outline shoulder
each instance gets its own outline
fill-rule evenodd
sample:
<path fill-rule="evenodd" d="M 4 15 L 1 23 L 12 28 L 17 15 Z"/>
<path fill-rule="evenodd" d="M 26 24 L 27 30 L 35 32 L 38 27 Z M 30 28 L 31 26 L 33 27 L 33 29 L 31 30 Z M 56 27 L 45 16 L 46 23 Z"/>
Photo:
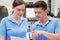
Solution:
<path fill-rule="evenodd" d="M 21 20 L 26 21 L 28 21 L 27 18 L 22 17 Z"/>
<path fill-rule="evenodd" d="M 6 21 L 8 19 L 8 15 L 7 17 L 2 18 L 1 22 Z"/>
<path fill-rule="evenodd" d="M 56 26 L 59 25 L 60 25 L 60 19 L 58 18 L 51 18 L 51 21 L 50 22 L 55 24 Z"/>
<path fill-rule="evenodd" d="M 59 22 L 60 20 L 59 18 L 53 18 L 53 21 Z"/>
<path fill-rule="evenodd" d="M 7 20 L 6 22 L 7 18 L 7 17 L 5 17 L 1 20 L 0 24 L 0 27 L 3 28 L 4 27 L 5 29 L 6 25 Z"/>
<path fill-rule="evenodd" d="M 54 18 L 52 19 L 59 20 L 60 20 L 60 18 Z"/>
<path fill-rule="evenodd" d="M 39 21 L 37 21 L 32 25 L 35 25 L 39 24 Z"/>
<path fill-rule="evenodd" d="M 35 26 L 39 25 L 39 21 L 36 21 L 33 25 L 32 23 L 32 27 L 37 27 Z"/>
<path fill-rule="evenodd" d="M 60 20 L 59 18 L 49 17 L 49 20 L 51 20 L 51 22 L 59 22 Z"/>

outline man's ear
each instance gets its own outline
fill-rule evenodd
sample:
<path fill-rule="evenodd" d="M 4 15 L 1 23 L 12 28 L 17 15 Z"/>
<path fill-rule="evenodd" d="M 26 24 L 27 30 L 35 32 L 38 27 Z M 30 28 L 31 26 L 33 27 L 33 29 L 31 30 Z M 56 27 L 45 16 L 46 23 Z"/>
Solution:
<path fill-rule="evenodd" d="M 48 9 L 47 10 L 46 8 L 45 13 L 48 14 Z"/>

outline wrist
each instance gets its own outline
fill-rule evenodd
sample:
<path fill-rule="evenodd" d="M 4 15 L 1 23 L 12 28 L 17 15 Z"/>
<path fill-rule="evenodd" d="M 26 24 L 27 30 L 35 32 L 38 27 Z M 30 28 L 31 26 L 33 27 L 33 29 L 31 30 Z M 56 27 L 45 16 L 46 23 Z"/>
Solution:
<path fill-rule="evenodd" d="M 41 31 L 37 34 L 40 35 L 44 35 L 45 33 L 45 31 Z"/>

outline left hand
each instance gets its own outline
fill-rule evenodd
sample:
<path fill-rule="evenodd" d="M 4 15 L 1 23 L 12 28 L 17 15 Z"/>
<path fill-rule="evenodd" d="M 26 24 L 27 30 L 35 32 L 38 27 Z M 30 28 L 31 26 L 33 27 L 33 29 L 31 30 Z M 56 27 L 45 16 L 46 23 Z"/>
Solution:
<path fill-rule="evenodd" d="M 39 35 L 42 35 L 44 31 L 39 30 L 35 30 L 33 33 L 33 37 L 34 35 L 35 37 Z"/>

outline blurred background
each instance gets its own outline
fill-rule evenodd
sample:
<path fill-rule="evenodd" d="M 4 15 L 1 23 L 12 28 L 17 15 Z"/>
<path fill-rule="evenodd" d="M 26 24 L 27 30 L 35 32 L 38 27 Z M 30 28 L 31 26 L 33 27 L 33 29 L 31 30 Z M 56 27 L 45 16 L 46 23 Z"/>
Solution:
<path fill-rule="evenodd" d="M 59 5 L 60 0 L 41 0 L 44 1 L 48 4 L 48 7 L 49 11 L 48 16 L 60 18 L 60 3 Z M 0 0 L 0 22 L 2 18 L 12 14 L 12 2 L 15 0 Z M 36 20 L 37 21 L 35 18 L 34 10 L 33 5 L 34 1 L 35 2 L 40 0 L 24 0 L 26 3 L 27 4 L 26 9 L 24 16 L 25 17 L 28 19 L 29 25 L 33 24 Z"/>

